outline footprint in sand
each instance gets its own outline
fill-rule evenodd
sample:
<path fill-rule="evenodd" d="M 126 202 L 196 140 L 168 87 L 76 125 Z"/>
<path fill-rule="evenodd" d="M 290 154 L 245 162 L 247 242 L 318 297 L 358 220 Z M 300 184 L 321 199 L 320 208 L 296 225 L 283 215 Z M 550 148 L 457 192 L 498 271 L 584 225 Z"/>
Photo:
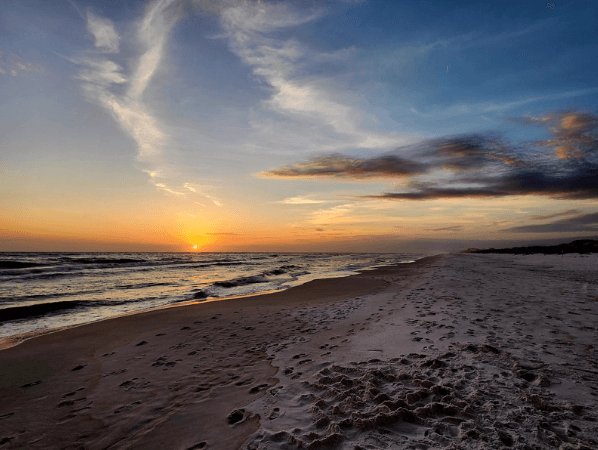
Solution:
<path fill-rule="evenodd" d="M 261 384 L 251 388 L 249 391 L 250 394 L 256 394 L 262 391 L 268 387 L 270 385 L 266 384 Z"/>
<path fill-rule="evenodd" d="M 134 402 L 129 405 L 124 405 L 116 409 L 113 414 L 117 414 L 132 408 L 134 406 L 141 404 L 141 401 L 137 401 L 135 402 Z"/>
<path fill-rule="evenodd" d="M 250 384 L 253 380 L 253 378 L 249 378 L 244 380 L 235 383 L 236 386 L 244 386 Z"/>
<path fill-rule="evenodd" d="M 231 425 L 232 425 L 243 422 L 245 418 L 245 410 L 243 409 L 233 410 L 227 417 L 227 422 Z"/>

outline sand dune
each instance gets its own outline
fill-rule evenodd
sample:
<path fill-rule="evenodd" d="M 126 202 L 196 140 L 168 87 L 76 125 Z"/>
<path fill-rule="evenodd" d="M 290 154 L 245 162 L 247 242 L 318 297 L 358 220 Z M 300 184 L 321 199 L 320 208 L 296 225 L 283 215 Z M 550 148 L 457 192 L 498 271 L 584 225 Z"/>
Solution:
<path fill-rule="evenodd" d="M 445 448 L 598 449 L 598 363 L 595 346 L 598 328 L 598 255 L 583 256 L 455 254 L 428 258 L 413 264 L 379 269 L 348 278 L 316 281 L 281 293 L 174 308 L 106 321 L 32 339 L 0 353 L 0 448 L 276 449 L 311 448 L 366 449 Z"/>

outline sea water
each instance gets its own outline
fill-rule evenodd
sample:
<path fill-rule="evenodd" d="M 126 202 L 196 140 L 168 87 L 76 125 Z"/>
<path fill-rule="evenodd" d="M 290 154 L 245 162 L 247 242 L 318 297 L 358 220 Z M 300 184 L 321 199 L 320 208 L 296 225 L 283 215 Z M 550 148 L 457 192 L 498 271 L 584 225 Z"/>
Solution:
<path fill-rule="evenodd" d="M 128 313 L 188 302 L 198 302 L 286 289 L 316 279 L 348 276 L 361 271 L 381 266 L 413 262 L 419 255 L 398 254 L 262 253 L 0 253 L 0 338 L 92 322 Z"/>

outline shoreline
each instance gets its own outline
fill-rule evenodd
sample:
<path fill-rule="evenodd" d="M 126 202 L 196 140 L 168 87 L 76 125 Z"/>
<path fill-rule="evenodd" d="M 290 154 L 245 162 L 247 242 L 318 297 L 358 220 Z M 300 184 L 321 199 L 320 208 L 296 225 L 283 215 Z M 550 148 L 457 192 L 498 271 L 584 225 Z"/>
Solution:
<path fill-rule="evenodd" d="M 594 347 L 598 323 L 598 256 L 572 257 L 453 254 L 423 258 L 415 263 L 389 266 L 349 277 L 319 280 L 273 294 L 164 309 L 90 324 L 32 339 L 0 353 L 0 440 L 6 448 L 240 449 L 248 450 L 290 448 L 405 448 L 463 446 L 467 448 L 551 448 L 562 445 L 583 449 L 598 446 L 598 375 L 598 364 Z"/>
<path fill-rule="evenodd" d="M 21 344 L 22 342 L 42 336 L 59 332 L 77 327 L 89 325 L 107 320 L 150 312 L 193 305 L 253 297 L 274 294 L 296 288 L 305 284 L 315 281 L 342 278 L 347 278 L 359 275 L 363 273 L 385 267 L 385 265 L 360 269 L 351 274 L 346 275 L 326 276 L 305 281 L 300 284 L 293 285 L 285 289 L 264 291 L 259 292 L 219 297 L 208 297 L 204 299 L 192 299 L 144 309 L 135 310 L 107 317 L 71 325 L 60 326 L 0 337 L 0 352 L 4 350 Z M 397 265 L 407 264 L 411 264 L 420 259 L 426 258 L 431 256 L 426 256 L 413 260 L 397 263 Z M 38 317 L 44 317 L 43 315 Z"/>
<path fill-rule="evenodd" d="M 39 331 L 0 338 L 0 353 L 5 350 L 12 348 L 30 340 L 44 336 L 82 327 L 90 326 L 108 321 L 137 316 L 141 316 L 145 314 L 156 313 L 173 309 L 184 308 L 223 302 L 240 301 L 247 299 L 259 298 L 259 302 L 263 296 L 266 303 L 272 303 L 278 301 L 283 302 L 287 301 L 288 295 L 292 298 L 304 294 L 303 290 L 295 294 L 295 290 L 310 284 L 308 291 L 311 290 L 312 283 L 319 284 L 327 280 L 334 280 L 349 279 L 380 270 L 397 267 L 406 264 L 413 264 L 419 261 L 429 258 L 434 258 L 440 255 L 433 255 L 420 258 L 414 261 L 406 263 L 401 263 L 394 266 L 382 266 L 374 268 L 362 269 L 358 273 L 345 276 L 319 278 L 282 290 L 267 291 L 255 293 L 224 297 L 210 298 L 203 300 L 192 300 L 174 303 L 152 308 L 133 311 L 126 313 L 89 322 Z M 329 296 L 318 301 L 329 301 L 335 296 Z M 322 289 L 319 285 L 313 289 Z M 284 294 L 290 291 L 294 292 L 291 294 Z M 340 296 L 344 295 L 349 293 L 341 293 Z M 15 343 L 12 343 L 13 340 L 19 340 Z"/>
<path fill-rule="evenodd" d="M 220 445 L 211 448 L 236 448 L 258 428 L 259 420 L 253 416 L 244 417 L 242 422 L 227 429 L 227 417 L 234 410 L 241 409 L 277 383 L 277 369 L 271 365 L 267 347 L 311 335 L 313 326 L 300 316 L 303 309 L 320 310 L 383 290 L 389 286 L 384 274 L 397 272 L 409 273 L 431 259 L 425 258 L 414 263 L 376 269 L 348 277 L 317 280 L 283 291 L 271 294 L 164 309 L 111 319 L 40 336 L 0 352 L 0 423 L 13 433 L 0 437 L 8 448 L 25 445 L 31 448 L 66 448 L 78 442 L 88 448 L 107 448 L 109 442 L 118 443 L 119 448 L 161 448 L 176 424 L 176 433 L 191 440 L 190 431 Z M 190 417 L 201 417 L 201 426 L 194 420 L 187 430 L 177 428 Z M 180 448 L 196 445 L 183 439 Z M 144 426 L 139 424 L 140 415 L 149 420 Z M 202 411 L 212 411 L 209 418 Z"/>

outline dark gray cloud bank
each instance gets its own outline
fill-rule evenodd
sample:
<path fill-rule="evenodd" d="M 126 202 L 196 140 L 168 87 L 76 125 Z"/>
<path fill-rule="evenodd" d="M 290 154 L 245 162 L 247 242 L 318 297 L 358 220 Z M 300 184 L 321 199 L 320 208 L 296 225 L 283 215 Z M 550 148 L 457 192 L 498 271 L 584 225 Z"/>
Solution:
<path fill-rule="evenodd" d="M 514 227 L 502 230 L 506 232 L 537 233 L 560 233 L 583 232 L 598 232 L 598 213 L 593 213 L 589 214 L 584 214 L 569 218 L 560 220 L 545 224 L 531 225 Z"/>
<path fill-rule="evenodd" d="M 538 118 L 530 117 L 507 119 L 513 122 L 530 126 L 545 127 L 551 135 L 550 139 L 516 144 L 505 141 L 498 133 L 473 134 L 447 137 L 425 141 L 412 146 L 399 148 L 388 154 L 371 158 L 353 158 L 337 154 L 320 156 L 301 162 L 263 172 L 259 175 L 268 178 L 338 180 L 351 181 L 360 180 L 401 179 L 406 189 L 399 192 L 388 192 L 363 197 L 396 200 L 427 200 L 443 198 L 488 198 L 521 195 L 545 196 L 557 199 L 598 199 L 598 135 L 594 132 L 598 126 L 598 116 L 592 113 L 561 111 Z"/>

